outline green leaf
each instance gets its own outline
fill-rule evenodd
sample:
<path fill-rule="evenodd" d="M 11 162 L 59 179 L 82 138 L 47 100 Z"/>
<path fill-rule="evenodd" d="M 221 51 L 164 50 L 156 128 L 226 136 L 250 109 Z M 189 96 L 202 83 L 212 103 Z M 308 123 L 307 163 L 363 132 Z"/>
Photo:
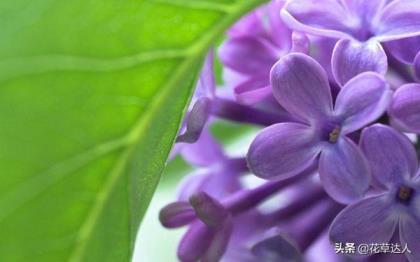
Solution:
<path fill-rule="evenodd" d="M 190 96 L 197 70 L 206 51 L 222 32 L 242 14 L 259 4 L 261 0 L 214 1 L 172 0 L 159 1 L 133 0 L 2 0 L 0 6 L 0 112 L 0 261 L 129 261 L 138 227 L 157 184 Z"/>

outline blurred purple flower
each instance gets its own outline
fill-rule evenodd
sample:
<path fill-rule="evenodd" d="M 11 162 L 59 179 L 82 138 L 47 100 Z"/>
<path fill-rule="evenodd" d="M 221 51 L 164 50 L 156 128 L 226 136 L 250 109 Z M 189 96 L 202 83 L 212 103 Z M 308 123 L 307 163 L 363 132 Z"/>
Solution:
<path fill-rule="evenodd" d="M 177 138 L 177 142 L 182 143 L 193 143 L 198 140 L 206 124 L 211 116 L 216 116 L 234 121 L 266 126 L 279 121 L 291 120 L 291 117 L 283 110 L 262 110 L 237 103 L 230 98 L 225 94 L 216 94 L 216 88 L 214 72 L 214 55 L 213 50 L 210 50 L 205 60 L 195 92 L 191 102 L 190 110 L 187 113 L 182 124 L 181 131 Z M 172 155 L 176 153 L 174 151 Z"/>
<path fill-rule="evenodd" d="M 180 242 L 178 249 L 178 256 L 181 261 L 218 261 L 225 252 L 231 238 L 238 240 L 238 234 L 240 241 L 245 241 L 244 237 L 254 237 L 255 233 L 271 227 L 271 223 L 249 223 L 250 219 L 258 219 L 259 215 L 253 208 L 260 203 L 283 188 L 290 185 L 300 178 L 295 178 L 283 181 L 277 181 L 269 182 L 253 189 L 247 189 L 239 190 L 234 194 L 230 195 L 219 200 L 210 196 L 204 192 L 198 192 L 194 194 L 189 198 L 189 202 L 182 200 L 172 203 L 163 208 L 160 213 L 159 218 L 163 226 L 170 228 L 174 228 L 189 225 L 189 229 Z M 244 230 L 247 234 L 243 234 Z"/>
<path fill-rule="evenodd" d="M 416 0 L 397 0 L 393 1 L 381 0 L 306 0 L 290 0 L 282 11 L 282 18 L 292 29 L 316 35 L 339 39 L 334 49 L 332 57 L 332 72 L 338 84 L 343 85 L 349 80 L 361 72 L 372 71 L 385 74 L 387 70 L 387 58 L 380 42 L 384 42 L 412 37 L 420 35 L 420 24 L 418 20 L 420 13 L 420 2 Z M 396 45 L 389 45 L 390 50 Z"/>
<path fill-rule="evenodd" d="M 219 49 L 219 56 L 224 66 L 224 76 L 227 86 L 233 87 L 235 96 L 242 102 L 252 104 L 260 101 L 271 95 L 271 89 L 269 79 L 269 73 L 271 68 L 279 58 L 285 55 L 291 50 L 298 52 L 308 52 L 308 40 L 305 35 L 297 33 L 293 33 L 282 23 L 279 13 L 285 1 L 281 0 L 274 0 L 267 5 L 260 8 L 246 16 L 236 23 L 228 33 L 228 39 L 223 43 Z"/>
<path fill-rule="evenodd" d="M 298 248 L 292 244 L 289 240 L 280 234 L 275 235 L 262 240 L 254 245 L 251 250 L 254 255 L 258 261 L 277 261 L 298 262 L 302 261 L 302 257 Z"/>
<path fill-rule="evenodd" d="M 403 63 L 409 64 L 413 64 L 416 56 L 417 54 L 420 50 L 420 36 L 414 36 L 416 37 L 403 38 L 405 39 L 391 41 L 387 42 L 384 43 L 385 48 L 399 61 Z"/>
<path fill-rule="evenodd" d="M 417 81 L 420 81 L 420 51 L 419 51 L 416 56 L 414 60 L 414 70 L 415 76 L 417 79 Z"/>
<path fill-rule="evenodd" d="M 230 212 L 226 210 L 222 204 L 205 193 L 201 192 L 191 196 L 189 203 L 182 201 L 172 203 L 163 208 L 160 213 L 160 221 L 165 227 L 172 228 L 189 224 L 191 225 L 179 244 L 178 255 L 181 261 L 197 261 L 201 259 L 205 261 L 218 261 L 225 251 L 227 245 L 231 234 L 233 225 Z"/>
<path fill-rule="evenodd" d="M 391 105 L 389 111 L 393 125 L 398 128 L 405 132 L 415 133 L 420 134 L 420 84 L 413 83 L 411 84 L 407 84 L 402 86 L 395 91 Z"/>
<path fill-rule="evenodd" d="M 273 125 L 261 131 L 252 143 L 247 156 L 250 169 L 256 175 L 263 178 L 286 178 L 291 177 L 306 169 L 320 156 L 319 165 L 320 178 L 324 187 L 328 194 L 339 202 L 348 203 L 362 196 L 369 186 L 369 172 L 364 158 L 359 149 L 346 135 L 363 127 L 375 120 L 383 114 L 389 104 L 391 92 L 382 76 L 373 72 L 364 73 L 353 78 L 343 87 L 336 100 L 335 107 L 333 105 L 329 83 L 325 72 L 315 60 L 307 55 L 295 53 L 285 56 L 274 66 L 271 72 L 271 81 L 273 88 L 273 93 L 278 102 L 295 117 L 301 120 L 301 123 L 282 123 Z"/>
<path fill-rule="evenodd" d="M 345 208 L 336 218 L 330 227 L 330 237 L 332 242 L 349 242 L 358 244 L 383 243 L 389 242 L 395 233 L 399 231 L 399 237 L 402 244 L 407 245 L 411 252 L 405 254 L 410 261 L 420 261 L 420 177 L 416 152 L 410 141 L 402 134 L 387 126 L 378 124 L 364 130 L 360 144 L 370 164 L 375 185 L 383 191 L 378 195 L 363 199 Z"/>
<path fill-rule="evenodd" d="M 199 169 L 186 176 L 181 182 L 178 192 L 178 200 L 187 200 L 192 195 L 199 192 L 204 192 L 215 198 L 222 198 L 242 188 L 239 180 L 242 174 L 248 171 L 245 158 L 231 158 L 224 154 L 222 147 L 215 141 L 209 132 L 205 130 L 199 139 L 196 143 L 187 145 L 182 149 L 181 154 L 186 161 Z"/>
<path fill-rule="evenodd" d="M 181 142 L 192 143 L 196 142 L 200 136 L 203 129 L 206 123 L 210 113 L 210 101 L 215 98 L 216 86 L 213 66 L 214 62 L 214 53 L 212 49 L 211 49 L 206 57 L 196 88 L 196 90 L 193 96 L 191 104 L 192 105 L 185 118 L 183 124 L 181 131 L 183 132 L 177 137 L 177 142 Z"/>

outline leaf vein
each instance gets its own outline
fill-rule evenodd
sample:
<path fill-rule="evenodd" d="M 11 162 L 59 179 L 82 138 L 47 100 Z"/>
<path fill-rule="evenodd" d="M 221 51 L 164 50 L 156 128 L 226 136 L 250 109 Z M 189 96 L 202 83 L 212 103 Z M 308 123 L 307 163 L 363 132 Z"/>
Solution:
<path fill-rule="evenodd" d="M 127 139 L 125 138 L 105 142 L 71 158 L 55 165 L 49 169 L 35 176 L 21 184 L 4 195 L 0 200 L 0 222 L 10 215 L 16 210 L 22 206 L 32 198 L 40 194 L 64 178 L 68 175 L 73 173 L 82 168 L 92 161 L 96 160 L 100 157 L 112 152 L 123 147 L 127 144 Z"/>
<path fill-rule="evenodd" d="M 201 1 L 171 0 L 152 0 L 152 2 L 176 6 L 186 7 L 186 8 L 202 10 L 210 10 L 217 11 L 225 13 L 230 13 L 232 10 L 233 6 L 231 5 L 224 4 L 205 1 Z"/>
<path fill-rule="evenodd" d="M 22 76 L 38 74 L 57 71 L 76 71 L 99 72 L 109 72 L 133 67 L 140 64 L 158 60 L 182 58 L 187 55 L 186 51 L 182 49 L 175 49 L 173 50 L 162 50 L 152 51 L 124 57 L 109 59 L 104 59 L 62 55 L 46 55 L 31 57 L 9 59 L 0 62 L 0 81 L 6 81 L 13 78 Z"/>

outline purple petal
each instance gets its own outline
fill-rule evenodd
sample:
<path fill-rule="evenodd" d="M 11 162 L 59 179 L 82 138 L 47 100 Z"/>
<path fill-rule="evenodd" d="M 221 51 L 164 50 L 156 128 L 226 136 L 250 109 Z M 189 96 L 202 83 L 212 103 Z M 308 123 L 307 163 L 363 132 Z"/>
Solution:
<path fill-rule="evenodd" d="M 344 0 L 344 1 L 350 12 L 352 12 L 362 18 L 369 21 L 373 19 L 381 10 L 384 6 L 387 1 L 388 0 L 367 0 L 369 1 L 363 0 Z"/>
<path fill-rule="evenodd" d="M 248 91 L 244 91 L 242 90 L 237 93 L 236 94 L 236 99 L 240 102 L 246 104 L 255 104 L 262 101 L 268 97 L 272 94 L 272 91 L 271 86 L 266 86 L 260 88 Z"/>
<path fill-rule="evenodd" d="M 204 262 L 213 262 L 220 261 L 220 259 L 224 254 L 227 248 L 232 233 L 233 227 L 232 220 L 228 218 L 221 228 L 219 228 L 212 241 L 212 242 L 202 260 Z"/>
<path fill-rule="evenodd" d="M 399 0 L 392 2 L 385 7 L 380 16 L 377 23 L 373 28 L 376 34 L 376 38 L 380 41 L 387 41 L 400 39 L 420 35 L 420 2 L 417 0 Z"/>
<path fill-rule="evenodd" d="M 214 97 L 216 88 L 214 72 L 214 51 L 215 50 L 211 49 L 210 50 L 206 57 L 197 85 L 197 92 L 201 92 L 202 96 L 211 97 L 209 98 Z"/>
<path fill-rule="evenodd" d="M 240 19 L 228 30 L 228 35 L 231 37 L 254 36 L 264 35 L 266 32 L 265 27 L 263 21 L 263 15 L 264 17 L 266 7 L 261 7 L 251 12 Z"/>
<path fill-rule="evenodd" d="M 330 82 L 334 82 L 334 77 L 332 73 L 331 57 L 336 44 L 338 42 L 337 39 L 321 37 L 318 37 L 311 41 L 311 43 L 313 46 L 312 48 L 314 51 L 311 50 L 311 56 L 319 62 L 326 71 Z"/>
<path fill-rule="evenodd" d="M 194 262 L 199 260 L 207 251 L 217 231 L 217 229 L 209 227 L 200 221 L 196 221 L 193 225 L 192 224 L 181 240 L 178 247 L 178 256 L 181 261 L 186 262 Z"/>
<path fill-rule="evenodd" d="M 226 66 L 238 72 L 251 75 L 257 74 L 263 72 L 268 72 L 273 64 L 277 61 L 278 55 L 275 49 L 267 42 L 264 39 L 255 37 L 244 36 L 242 37 L 230 39 L 224 42 L 219 49 L 219 56 L 222 63 Z"/>
<path fill-rule="evenodd" d="M 419 217 L 409 216 L 405 216 L 401 218 L 399 225 L 401 245 L 405 246 L 406 244 L 411 253 L 407 252 L 405 254 L 409 259 L 409 261 L 420 261 L 420 221 Z"/>
<path fill-rule="evenodd" d="M 234 170 L 235 169 L 230 167 L 222 168 L 216 167 L 201 169 L 187 176 L 181 181 L 180 186 L 178 192 L 178 199 L 182 201 L 188 200 L 192 195 L 201 191 L 207 193 L 212 197 L 217 199 L 225 197 L 230 194 L 237 191 L 241 188 L 239 177 L 240 173 Z"/>
<path fill-rule="evenodd" d="M 344 120 L 342 130 L 342 132 L 346 134 L 352 132 L 361 128 L 372 122 L 381 116 L 386 110 L 391 100 L 392 92 L 385 80 L 384 77 L 376 73 L 370 72 L 366 72 L 353 78 L 342 88 L 337 97 L 335 107 L 335 114 Z"/>
<path fill-rule="evenodd" d="M 270 31 L 269 33 L 276 45 L 282 50 L 289 50 L 291 43 L 291 32 L 289 28 L 285 25 L 280 15 L 280 11 L 283 7 L 286 1 L 284 0 L 272 0 L 267 6 L 269 25 L 270 25 L 269 29 Z"/>
<path fill-rule="evenodd" d="M 211 101 L 206 97 L 202 97 L 196 101 L 191 110 L 186 117 L 187 117 L 186 122 L 186 131 L 177 137 L 177 142 L 189 143 L 193 143 L 198 140 L 205 125 L 209 116 L 210 111 Z"/>
<path fill-rule="evenodd" d="M 416 36 L 418 37 L 403 38 L 405 39 L 391 41 L 384 43 L 386 48 L 391 54 L 393 56 L 398 60 L 401 62 L 408 64 L 412 64 L 417 54 L 420 50 L 420 36 Z"/>
<path fill-rule="evenodd" d="M 419 51 L 414 60 L 414 72 L 417 79 L 418 80 L 420 80 L 420 53 Z"/>
<path fill-rule="evenodd" d="M 363 43 L 348 39 L 343 39 L 338 41 L 334 49 L 332 57 L 332 69 L 335 80 L 342 86 L 352 78 L 361 73 L 371 71 L 384 75 L 387 71 L 388 64 L 387 63 L 387 57 L 381 45 L 374 40 Z"/>
<path fill-rule="evenodd" d="M 225 86 L 228 87 L 223 89 L 228 89 L 236 86 L 248 80 L 249 76 L 242 74 L 227 67 L 223 67 L 222 79 L 225 84 Z"/>
<path fill-rule="evenodd" d="M 293 1 L 289 1 L 281 13 L 283 19 L 292 29 L 303 32 L 318 35 L 339 38 L 348 38 L 349 36 L 357 25 L 354 18 L 347 10 L 345 6 L 340 1 L 332 0 L 297 0 Z"/>
<path fill-rule="evenodd" d="M 180 150 L 183 157 L 186 161 L 193 165 L 202 166 L 209 166 L 219 161 L 226 159 L 226 158 L 221 147 L 218 143 L 212 136 L 208 130 L 203 130 L 199 139 L 195 143 L 191 144 L 179 144 L 183 146 Z M 207 150 L 203 150 L 204 147 Z"/>
<path fill-rule="evenodd" d="M 237 100 L 245 104 L 254 104 L 259 102 L 263 100 L 268 97 L 272 93 L 270 84 L 269 79 L 269 73 L 261 75 L 254 76 L 238 85 L 234 89 L 234 93 Z"/>
<path fill-rule="evenodd" d="M 298 52 L 300 53 L 309 54 L 309 39 L 305 34 L 298 32 L 293 32 L 292 37 L 292 47 L 291 52 Z"/>
<path fill-rule="evenodd" d="M 338 140 L 337 144 L 328 146 L 323 149 L 320 157 L 319 170 L 321 180 L 325 190 L 332 198 L 341 203 L 350 203 L 358 199 L 363 196 L 369 187 L 370 177 L 368 166 L 366 161 L 360 149 L 349 139 L 347 137 Z"/>
<path fill-rule="evenodd" d="M 391 238 L 394 233 L 398 221 L 392 214 L 393 208 L 388 196 L 386 195 L 382 195 L 364 199 L 347 207 L 341 212 L 337 216 L 332 223 L 329 233 L 331 242 L 336 243 L 354 243 L 357 245 L 361 244 L 382 243 L 387 243 Z"/>
<path fill-rule="evenodd" d="M 389 112 L 391 116 L 393 121 L 406 132 L 416 133 L 420 133 L 420 84 L 406 84 L 397 89 L 397 90 L 394 94 L 391 106 Z"/>
<path fill-rule="evenodd" d="M 375 180 L 380 184 L 389 188 L 415 175 L 417 168 L 417 158 L 415 150 L 411 142 L 407 137 L 390 127 L 380 124 L 376 124 L 363 130 L 360 142 L 360 145 L 370 165 L 372 174 Z"/>
<path fill-rule="evenodd" d="M 180 201 L 181 202 L 176 202 L 169 204 L 162 209 L 159 214 L 159 219 L 162 225 L 167 228 L 175 228 L 183 226 L 188 224 L 192 222 L 196 218 L 194 210 L 188 202 L 184 202 Z"/>
<path fill-rule="evenodd" d="M 295 123 L 281 123 L 266 128 L 261 131 L 254 140 L 251 145 L 247 155 L 248 164 L 252 172 L 257 176 L 264 178 L 280 178 L 285 179 L 298 174 L 310 166 L 318 155 L 320 150 L 314 137 L 314 132 L 306 125 Z"/>
<path fill-rule="evenodd" d="M 270 237 L 264 240 L 259 242 L 252 247 L 252 252 L 256 257 L 256 261 L 280 261 L 297 262 L 302 261 L 300 252 L 296 246 L 282 236 L 277 234 L 276 236 Z"/>
<path fill-rule="evenodd" d="M 288 111 L 292 114 L 302 118 L 308 121 L 321 118 L 327 115 L 331 115 L 332 109 L 332 97 L 326 72 L 323 69 L 314 59 L 306 55 L 297 53 L 293 53 L 284 57 L 274 65 L 271 71 L 271 84 L 273 89 L 273 93 L 278 102 Z"/>
<path fill-rule="evenodd" d="M 213 175 L 206 169 L 200 169 L 196 172 L 194 172 L 186 176 L 181 180 L 178 191 L 178 200 L 181 201 L 188 201 L 191 196 L 196 193 L 203 191 L 209 194 L 208 190 L 205 190 L 206 186 Z"/>
<path fill-rule="evenodd" d="M 209 226 L 218 226 L 224 223 L 228 216 L 228 211 L 218 201 L 214 199 L 204 192 L 200 192 L 191 196 L 189 201 L 191 205 L 194 209 L 198 218 L 202 221 Z"/>

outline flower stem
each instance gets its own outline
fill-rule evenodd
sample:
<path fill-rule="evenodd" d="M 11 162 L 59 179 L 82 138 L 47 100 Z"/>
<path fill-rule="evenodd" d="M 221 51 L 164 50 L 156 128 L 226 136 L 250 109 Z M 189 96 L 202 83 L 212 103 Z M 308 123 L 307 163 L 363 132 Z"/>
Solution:
<path fill-rule="evenodd" d="M 303 214 L 300 219 L 297 219 L 293 221 L 294 224 L 290 227 L 296 229 L 288 234 L 294 239 L 295 239 L 302 253 L 323 233 L 330 224 L 337 214 L 342 210 L 343 206 L 335 202 L 331 199 L 325 199 L 320 203 L 315 206 L 307 213 Z"/>
<path fill-rule="evenodd" d="M 216 116 L 229 120 L 237 122 L 254 124 L 256 125 L 269 126 L 278 123 L 293 120 L 287 116 L 283 116 L 275 113 L 269 112 L 254 108 L 253 107 L 237 103 L 237 102 L 221 98 L 216 98 L 212 100 L 212 104 L 211 113 Z"/>
<path fill-rule="evenodd" d="M 305 211 L 311 207 L 315 204 L 328 197 L 324 190 L 320 186 L 315 186 L 308 189 L 303 189 L 300 195 L 289 204 L 285 207 L 279 209 L 267 215 L 267 223 L 274 225 L 285 219 L 290 218 Z"/>
<path fill-rule="evenodd" d="M 233 215 L 244 212 L 254 207 L 271 196 L 276 193 L 280 190 L 301 180 L 314 172 L 314 170 L 312 167 L 298 175 L 284 180 L 280 180 L 272 181 L 266 183 L 256 188 L 243 190 L 237 193 L 226 199 L 222 203 Z"/>

